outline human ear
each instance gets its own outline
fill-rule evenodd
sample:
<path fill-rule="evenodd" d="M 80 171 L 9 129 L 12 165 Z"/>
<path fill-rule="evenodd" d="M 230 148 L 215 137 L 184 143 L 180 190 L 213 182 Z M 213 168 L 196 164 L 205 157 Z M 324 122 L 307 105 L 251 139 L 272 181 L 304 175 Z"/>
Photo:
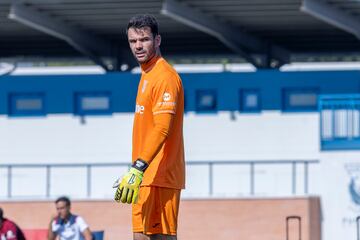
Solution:
<path fill-rule="evenodd" d="M 161 36 L 160 35 L 156 35 L 155 38 L 155 42 L 157 47 L 159 47 L 161 44 Z"/>

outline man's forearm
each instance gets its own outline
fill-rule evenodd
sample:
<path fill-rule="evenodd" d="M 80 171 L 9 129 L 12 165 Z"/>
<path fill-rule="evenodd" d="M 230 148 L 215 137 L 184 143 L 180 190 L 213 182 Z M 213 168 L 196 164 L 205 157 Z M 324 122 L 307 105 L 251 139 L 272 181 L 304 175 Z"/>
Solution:
<path fill-rule="evenodd" d="M 82 233 L 85 240 L 92 240 L 93 239 L 92 234 L 89 228 L 88 228 L 86 229 L 85 229 L 83 233 Z"/>
<path fill-rule="evenodd" d="M 53 230 L 49 229 L 48 234 L 48 240 L 55 240 L 56 236 L 52 231 Z"/>
<path fill-rule="evenodd" d="M 155 125 L 153 129 L 147 137 L 145 141 L 145 144 L 143 149 L 138 157 L 139 158 L 146 161 L 146 162 L 150 163 L 160 150 L 169 134 L 171 129 L 173 118 L 174 120 L 174 115 L 169 113 L 165 113 L 167 114 L 159 114 L 154 116 L 154 119 Z"/>
<path fill-rule="evenodd" d="M 56 236 L 52 230 L 52 221 L 54 220 L 51 220 L 49 224 L 48 231 L 48 240 L 55 240 Z"/>

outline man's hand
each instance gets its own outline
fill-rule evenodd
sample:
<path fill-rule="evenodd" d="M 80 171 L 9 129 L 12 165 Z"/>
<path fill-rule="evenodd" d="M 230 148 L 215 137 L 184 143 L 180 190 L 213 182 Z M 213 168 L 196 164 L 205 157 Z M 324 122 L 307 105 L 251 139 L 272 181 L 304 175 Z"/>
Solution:
<path fill-rule="evenodd" d="M 115 194 L 115 201 L 125 203 L 136 203 L 137 201 L 138 193 L 140 185 L 142 181 L 143 176 L 143 172 L 136 169 L 132 167 L 129 171 L 125 174 L 120 183 L 120 185 L 118 181 L 113 186 L 118 188 Z M 118 184 L 117 186 L 115 185 Z"/>
<path fill-rule="evenodd" d="M 139 159 L 134 162 L 134 163 L 130 169 L 123 177 L 120 183 L 120 179 L 117 180 L 114 185 L 113 188 L 117 188 L 117 190 L 115 194 L 115 201 L 125 203 L 129 203 L 129 204 L 137 202 L 138 194 L 141 182 L 142 182 L 144 172 L 148 166 L 148 163 L 140 159 Z"/>
<path fill-rule="evenodd" d="M 55 240 L 57 235 L 55 234 L 57 233 L 53 232 L 52 225 L 53 221 L 55 221 L 58 217 L 60 215 L 56 214 L 52 214 L 51 216 L 51 220 L 49 224 L 48 231 L 48 240 Z"/>

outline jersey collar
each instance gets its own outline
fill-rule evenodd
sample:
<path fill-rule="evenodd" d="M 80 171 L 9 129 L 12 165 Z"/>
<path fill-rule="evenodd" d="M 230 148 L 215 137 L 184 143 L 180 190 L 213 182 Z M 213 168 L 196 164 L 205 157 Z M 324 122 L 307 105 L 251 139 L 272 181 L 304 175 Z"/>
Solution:
<path fill-rule="evenodd" d="M 162 59 L 163 58 L 159 55 L 157 55 L 155 56 L 147 62 L 142 64 L 141 65 L 142 72 L 145 73 L 149 72 L 156 64 L 158 61 Z"/>

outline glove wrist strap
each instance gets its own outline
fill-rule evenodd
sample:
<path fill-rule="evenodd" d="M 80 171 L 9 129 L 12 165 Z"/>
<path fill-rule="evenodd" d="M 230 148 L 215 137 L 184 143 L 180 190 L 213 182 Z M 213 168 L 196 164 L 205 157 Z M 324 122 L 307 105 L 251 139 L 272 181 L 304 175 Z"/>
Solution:
<path fill-rule="evenodd" d="M 132 167 L 140 171 L 144 172 L 146 170 L 149 165 L 147 162 L 141 159 L 137 159 L 133 164 Z"/>

